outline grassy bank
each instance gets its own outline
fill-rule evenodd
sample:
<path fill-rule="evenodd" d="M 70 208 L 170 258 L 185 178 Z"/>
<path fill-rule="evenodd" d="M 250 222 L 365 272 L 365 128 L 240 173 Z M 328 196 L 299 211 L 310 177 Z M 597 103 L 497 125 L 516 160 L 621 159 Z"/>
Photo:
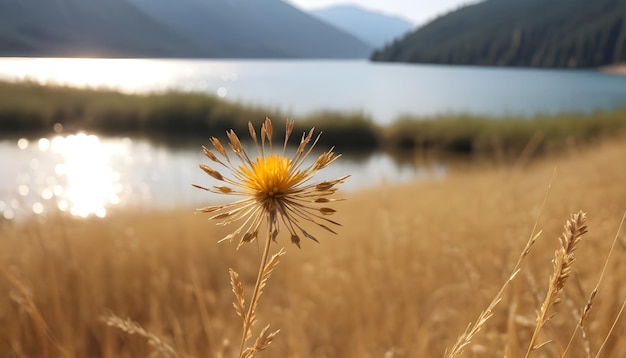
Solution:
<path fill-rule="evenodd" d="M 626 129 L 626 109 L 607 112 L 597 112 L 590 114 L 563 114 L 551 116 L 537 116 L 530 118 L 507 117 L 503 118 L 484 118 L 473 116 L 455 116 L 427 119 L 423 119 L 407 117 L 399 119 L 387 129 L 386 141 L 393 148 L 426 149 L 436 149 L 446 152 L 496 154 L 507 156 L 518 156 L 525 148 L 541 153 L 555 151 L 581 144 L 586 144 L 624 133 Z"/>
<path fill-rule="evenodd" d="M 188 136 L 207 137 L 221 134 L 233 128 L 237 133 L 248 133 L 248 121 L 261 121 L 266 117 L 287 119 L 288 115 L 278 110 L 234 103 L 206 94 L 178 92 L 156 93 L 145 95 L 131 95 L 108 90 L 92 90 L 40 85 L 32 83 L 0 83 L 0 127 L 3 133 L 13 133 L 38 135 L 50 132 L 56 122 L 62 124 L 65 131 L 86 130 L 109 135 L 136 135 L 147 136 L 155 139 L 176 141 Z M 377 146 L 374 126 L 368 117 L 356 114 L 345 114 L 325 112 L 310 115 L 309 120 L 298 120 L 298 131 L 310 128 L 305 122 L 316 122 L 321 130 L 332 130 L 332 135 L 321 139 L 328 142 L 341 138 L 346 148 L 363 149 Z"/>
<path fill-rule="evenodd" d="M 258 107 L 225 101 L 207 94 L 170 92 L 146 95 L 128 95 L 106 90 L 82 90 L 64 87 L 41 86 L 33 83 L 21 83 L 13 84 L 0 82 L 0 128 L 5 136 L 13 133 L 37 135 L 50 132 L 55 123 L 61 123 L 66 131 L 87 130 L 110 135 L 140 135 L 163 139 L 177 139 L 191 135 L 201 137 L 220 135 L 230 128 L 241 134 L 247 132 L 247 121 L 259 121 L 266 117 L 282 119 L 290 115 L 277 109 Z M 532 118 L 487 118 L 464 116 L 452 116 L 432 118 L 399 117 L 391 126 L 381 128 L 365 113 L 318 112 L 297 119 L 298 131 L 314 126 L 326 133 L 321 139 L 323 144 L 335 145 L 341 152 L 384 148 L 391 150 L 431 150 L 453 153 L 517 156 L 529 146 L 535 152 L 561 150 L 575 144 L 581 144 L 612 136 L 626 130 L 626 109 L 609 112 L 601 112 L 584 115 L 539 116 Z"/>
<path fill-rule="evenodd" d="M 523 168 L 454 172 L 441 181 L 417 182 L 395 187 L 384 186 L 350 194 L 347 201 L 338 203 L 339 236 L 319 235 L 320 244 L 304 240 L 301 251 L 289 243 L 288 235 L 281 233 L 272 252 L 284 245 L 288 251 L 271 277 L 257 312 L 260 322 L 254 334 L 267 322 L 282 332 L 260 357 L 441 357 L 471 322 L 475 322 L 510 274 L 538 218 L 538 228 L 544 231 L 524 261 L 521 271 L 505 291 L 490 320 L 483 325 L 464 356 L 523 358 L 535 325 L 535 317 L 549 285 L 553 256 L 567 217 L 581 209 L 587 211 L 589 232 L 578 245 L 570 276 L 560 296 L 561 303 L 550 310 L 556 314 L 542 331 L 539 343 L 551 342 L 532 353 L 531 357 L 560 357 L 571 336 L 575 337 L 568 357 L 595 356 L 607 336 L 601 357 L 622 357 L 626 349 L 625 320 L 621 319 L 611 334 L 611 327 L 626 296 L 624 277 L 626 266 L 623 234 L 608 266 L 583 331 L 574 331 L 580 313 L 597 282 L 626 205 L 626 168 L 623 164 L 626 142 L 605 141 L 582 150 L 573 148 L 556 157 L 540 159 Z M 191 209 L 167 212 L 128 212 L 98 220 L 73 220 L 64 216 L 0 226 L 0 357 L 147 357 L 166 344 L 181 357 L 232 357 L 242 327 L 233 309 L 228 267 L 237 269 L 248 293 L 254 283 L 260 250 L 255 244 L 244 246 L 239 253 L 229 243 L 215 243 L 233 228 L 217 227 L 203 215 L 193 215 Z M 100 318 L 112 313 L 139 323 L 147 332 L 128 333 L 105 324 Z M 556 166 L 557 170 L 543 208 L 542 202 Z"/>

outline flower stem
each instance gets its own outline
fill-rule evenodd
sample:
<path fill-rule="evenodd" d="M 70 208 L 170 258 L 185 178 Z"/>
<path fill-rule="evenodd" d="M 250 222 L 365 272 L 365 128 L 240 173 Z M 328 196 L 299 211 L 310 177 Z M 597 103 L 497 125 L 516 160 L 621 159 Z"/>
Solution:
<path fill-rule="evenodd" d="M 252 327 L 253 319 L 252 319 L 261 291 L 261 287 L 266 264 L 268 260 L 270 248 L 272 240 L 273 226 L 274 220 L 276 213 L 274 212 L 270 212 L 268 222 L 268 230 L 264 249 L 260 264 L 256 282 L 250 303 L 248 309 L 243 321 L 243 330 L 238 358 L 242 358 L 245 348 L 245 343 L 248 339 L 249 333 Z"/>

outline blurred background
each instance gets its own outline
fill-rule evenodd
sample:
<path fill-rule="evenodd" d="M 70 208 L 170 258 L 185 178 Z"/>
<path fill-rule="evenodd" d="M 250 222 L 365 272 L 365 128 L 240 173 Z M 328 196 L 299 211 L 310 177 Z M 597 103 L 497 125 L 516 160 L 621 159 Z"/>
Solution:
<path fill-rule="evenodd" d="M 188 182 L 202 180 L 194 165 L 201 160 L 199 148 L 209 136 L 221 136 L 229 128 L 244 128 L 247 121 L 258 123 L 266 116 L 280 120 L 290 117 L 333 133 L 333 137 L 323 136 L 347 156 L 337 171 L 355 173 L 349 189 L 381 183 L 444 177 L 450 163 L 443 158 L 416 164 L 414 149 L 434 148 L 458 154 L 515 151 L 526 144 L 538 129 L 527 125 L 515 135 L 489 132 L 481 120 L 519 122 L 524 120 L 620 110 L 626 103 L 626 77 L 620 64 L 626 60 L 626 1 L 532 1 L 496 0 L 480 2 L 456 1 L 362 1 L 198 0 L 30 1 L 0 0 L 0 91 L 0 151 L 5 168 L 0 184 L 0 213 L 9 220 L 27 213 L 43 214 L 52 209 L 80 215 L 104 216 L 111 206 L 182 205 L 196 204 Z M 562 127 L 562 133 L 572 124 L 561 119 Z"/>

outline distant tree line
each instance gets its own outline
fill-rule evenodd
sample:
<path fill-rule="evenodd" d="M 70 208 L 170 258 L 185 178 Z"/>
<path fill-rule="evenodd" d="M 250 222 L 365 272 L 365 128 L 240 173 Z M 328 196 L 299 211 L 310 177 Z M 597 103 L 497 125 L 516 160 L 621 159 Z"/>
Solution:
<path fill-rule="evenodd" d="M 426 63 L 500 66 L 521 66 L 575 68 L 596 67 L 626 61 L 626 0 L 490 0 L 460 9 L 438 19 L 373 53 L 371 60 Z"/>

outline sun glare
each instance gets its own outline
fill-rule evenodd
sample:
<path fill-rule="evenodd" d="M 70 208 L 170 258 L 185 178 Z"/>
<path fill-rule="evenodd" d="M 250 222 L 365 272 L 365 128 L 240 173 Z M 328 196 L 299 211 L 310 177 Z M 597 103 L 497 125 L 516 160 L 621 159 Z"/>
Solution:
<path fill-rule="evenodd" d="M 62 183 L 62 190 L 51 188 L 44 188 L 60 194 L 60 200 L 58 204 L 59 209 L 65 209 L 75 216 L 86 217 L 90 215 L 105 217 L 107 213 L 107 206 L 119 204 L 119 195 L 123 188 L 119 183 L 120 174 L 111 168 L 110 159 L 115 150 L 124 150 L 122 148 L 103 145 L 97 136 L 80 133 L 64 137 L 58 136 L 53 139 L 50 146 L 52 152 L 60 155 L 62 159 L 55 167 L 55 172 L 57 176 L 64 179 L 64 186 Z M 47 190 L 45 195 L 49 196 Z"/>
<path fill-rule="evenodd" d="M 17 140 L 18 151 L 14 153 L 14 163 L 18 163 L 17 174 L 11 182 L 15 185 L 16 198 L 0 201 L 0 216 L 5 219 L 12 219 L 25 214 L 45 215 L 57 211 L 66 212 L 71 215 L 81 217 L 97 216 L 104 218 L 107 214 L 107 208 L 122 203 L 121 196 L 131 189 L 123 185 L 120 164 L 129 157 L 131 140 L 101 140 L 98 136 L 81 133 L 68 135 L 30 140 L 23 138 Z M 12 185 L 3 181 L 2 188 Z"/>

